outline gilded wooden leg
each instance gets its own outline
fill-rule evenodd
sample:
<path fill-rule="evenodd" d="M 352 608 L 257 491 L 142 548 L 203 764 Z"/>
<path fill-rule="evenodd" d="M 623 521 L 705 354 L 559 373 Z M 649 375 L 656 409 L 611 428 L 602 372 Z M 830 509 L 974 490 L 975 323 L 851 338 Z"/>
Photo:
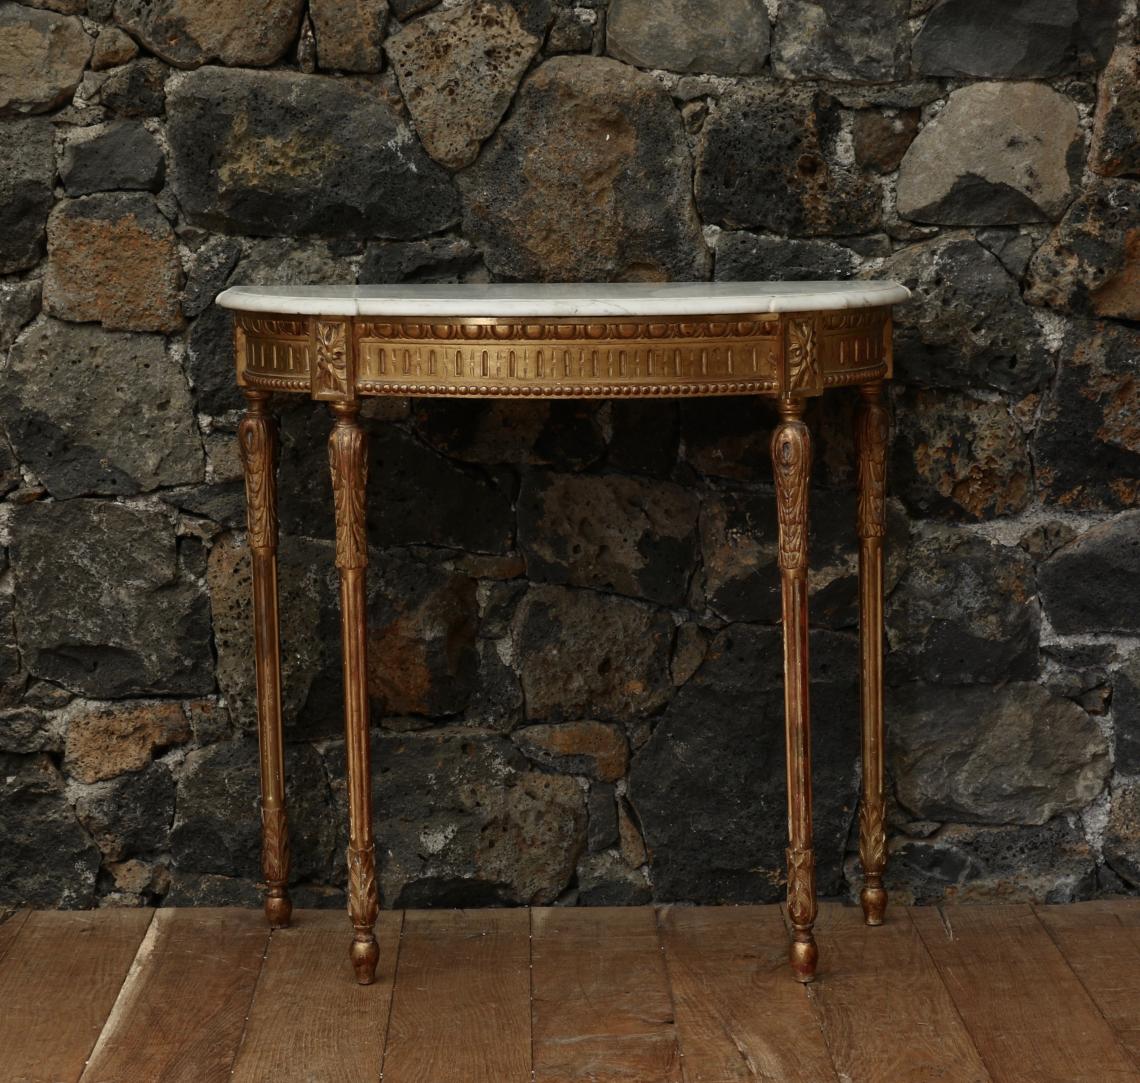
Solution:
<path fill-rule="evenodd" d="M 245 391 L 248 407 L 238 431 L 239 447 L 244 467 L 247 499 L 248 535 L 252 566 L 255 658 L 260 757 L 262 836 L 262 868 L 267 887 L 265 910 L 271 928 L 288 927 L 292 906 L 287 892 L 290 858 L 284 787 L 277 570 L 277 530 L 276 485 L 277 438 L 276 423 L 268 408 L 269 393 L 260 391 Z"/>
<path fill-rule="evenodd" d="M 336 420 L 328 442 L 336 518 L 336 563 L 339 571 L 344 675 L 346 755 L 349 811 L 348 881 L 349 911 L 355 931 L 350 956 L 359 983 L 370 984 L 374 979 L 379 953 L 373 930 L 378 912 L 372 817 L 369 712 L 366 678 L 366 610 L 365 585 L 367 546 L 365 523 L 366 457 L 366 434 L 359 422 L 359 405 L 354 403 L 337 403 L 329 406 Z"/>
<path fill-rule="evenodd" d="M 883 655 L 883 541 L 885 534 L 885 484 L 888 417 L 882 394 L 882 381 L 860 386 L 861 401 L 857 419 L 856 436 L 858 467 L 858 531 L 860 542 L 861 737 L 862 789 L 860 808 L 860 856 L 864 874 L 861 902 L 867 925 L 882 925 L 887 898 L 883 885 L 886 857 L 884 776 Z"/>
<path fill-rule="evenodd" d="M 779 534 L 778 561 L 781 575 L 782 597 L 789 846 L 787 852 L 788 910 L 794 933 L 789 956 L 796 979 L 807 983 L 814 979 L 818 954 L 812 931 L 816 913 L 814 853 L 812 843 L 812 810 L 807 601 L 808 495 L 811 458 L 811 437 L 803 418 L 803 401 L 787 398 L 780 402 L 781 421 L 772 436 L 772 453 L 778 508 Z"/>

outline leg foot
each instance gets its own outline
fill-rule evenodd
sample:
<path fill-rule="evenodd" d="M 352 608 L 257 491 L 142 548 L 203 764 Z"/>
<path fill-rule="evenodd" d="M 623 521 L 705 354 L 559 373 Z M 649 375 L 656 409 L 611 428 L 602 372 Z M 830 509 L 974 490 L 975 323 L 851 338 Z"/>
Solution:
<path fill-rule="evenodd" d="M 790 961 L 795 979 L 805 985 L 815 980 L 818 957 L 818 949 L 812 934 L 808 932 L 805 940 L 793 939 L 790 948 Z"/>
<path fill-rule="evenodd" d="M 350 957 L 357 981 L 360 985 L 368 985 L 374 983 L 379 957 L 379 946 L 373 934 L 358 934 L 351 944 Z"/>
<path fill-rule="evenodd" d="M 264 908 L 267 920 L 271 929 L 281 929 L 289 927 L 291 920 L 292 904 L 287 894 L 283 892 L 279 895 L 269 894 L 265 899 Z"/>
<path fill-rule="evenodd" d="M 880 886 L 872 886 L 868 884 L 863 887 L 860 897 L 861 905 L 864 913 L 865 923 L 869 926 L 878 926 L 883 924 L 885 910 L 887 902 L 887 892 Z"/>

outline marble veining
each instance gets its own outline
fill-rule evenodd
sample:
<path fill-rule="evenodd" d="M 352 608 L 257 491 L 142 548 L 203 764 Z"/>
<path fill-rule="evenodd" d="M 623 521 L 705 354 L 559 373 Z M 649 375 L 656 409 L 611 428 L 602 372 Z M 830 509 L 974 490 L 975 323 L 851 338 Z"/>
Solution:
<path fill-rule="evenodd" d="M 216 300 L 222 307 L 249 312 L 270 312 L 284 315 L 494 317 L 640 317 L 839 310 L 889 305 L 905 301 L 911 293 L 896 281 L 770 281 L 730 283 L 590 283 L 538 284 L 522 283 L 326 286 L 238 286 L 223 291 Z"/>

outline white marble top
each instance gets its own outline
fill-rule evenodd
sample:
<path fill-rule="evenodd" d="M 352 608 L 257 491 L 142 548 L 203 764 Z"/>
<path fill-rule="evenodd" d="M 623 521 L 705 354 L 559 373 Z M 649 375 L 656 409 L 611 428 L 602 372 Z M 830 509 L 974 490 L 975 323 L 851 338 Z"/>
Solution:
<path fill-rule="evenodd" d="M 230 309 L 286 315 L 490 317 L 586 317 L 703 315 L 849 309 L 899 303 L 911 296 L 907 288 L 896 282 L 852 281 L 765 281 L 760 282 L 674 283 L 461 284 L 326 286 L 248 286 L 228 288 L 217 297 L 217 304 Z"/>

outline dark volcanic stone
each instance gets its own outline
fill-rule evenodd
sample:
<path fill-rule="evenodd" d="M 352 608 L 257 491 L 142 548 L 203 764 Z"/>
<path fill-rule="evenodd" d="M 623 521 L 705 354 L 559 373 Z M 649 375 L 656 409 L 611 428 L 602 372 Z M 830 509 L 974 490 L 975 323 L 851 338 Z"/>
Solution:
<path fill-rule="evenodd" d="M 590 788 L 588 803 L 589 820 L 588 843 L 590 853 L 598 853 L 618 844 L 618 836 L 617 806 L 614 785 L 595 783 Z"/>
<path fill-rule="evenodd" d="M 776 500 L 773 491 L 758 491 L 726 490 L 707 496 L 702 503 L 700 523 L 705 599 L 710 609 L 724 620 L 778 622 L 781 608 L 780 579 L 777 564 Z M 853 494 L 813 494 L 809 515 L 810 531 L 809 547 L 811 567 L 809 607 L 812 626 L 849 627 L 857 622 L 857 542 L 854 534 L 855 510 Z"/>
<path fill-rule="evenodd" d="M 1096 857 L 1082 832 L 1065 817 L 1058 817 L 1041 826 L 1000 826 L 949 825 L 931 839 L 910 839 L 892 847 L 885 884 L 893 904 L 925 904 L 948 900 L 967 901 L 1062 903 L 1086 897 L 1095 877 Z M 952 928 L 955 917 L 951 909 L 946 916 Z"/>
<path fill-rule="evenodd" d="M 896 436 L 891 453 L 892 488 L 918 515 L 971 520 L 982 520 L 1019 512 L 1028 505 L 1032 491 L 1032 469 L 1025 435 L 1004 401 L 969 393 L 908 389 L 898 403 Z"/>
<path fill-rule="evenodd" d="M 586 796 L 575 778 L 532 771 L 521 753 L 502 736 L 432 733 L 373 736 L 373 784 L 375 793 L 377 853 L 382 904 L 399 907 L 549 904 L 566 890 L 587 840 Z M 338 823 L 347 823 L 343 746 L 337 744 L 326 753 L 326 764 L 332 783 Z"/>
<path fill-rule="evenodd" d="M 610 403 L 610 430 L 606 453 L 607 467 L 624 472 L 668 476 L 676 465 L 679 437 L 677 404 L 670 402 L 642 402 L 630 399 L 617 399 Z"/>
<path fill-rule="evenodd" d="M 53 200 L 52 184 L 55 172 L 52 125 L 45 119 L 0 122 L 0 275 L 33 267 L 43 253 L 46 222 Z"/>
<path fill-rule="evenodd" d="M 69 142 L 64 153 L 60 175 L 69 196 L 75 196 L 111 190 L 145 190 L 155 192 L 162 187 L 164 175 L 164 157 L 155 137 L 138 122 L 119 122 L 105 129 L 85 130 L 82 136 Z"/>
<path fill-rule="evenodd" d="M 1075 812 L 1089 805 L 1103 790 L 1111 769 L 1108 744 L 1095 720 L 1072 701 L 1052 695 L 1038 684 L 1013 682 L 997 688 L 909 685 L 891 692 L 889 710 L 892 771 L 900 802 L 918 818 L 941 821 L 1042 824 L 1061 812 Z"/>
<path fill-rule="evenodd" d="M 763 228 L 774 232 L 805 235 L 863 233 L 876 229 L 881 217 L 881 190 L 877 181 L 841 162 L 835 146 L 841 130 L 838 103 L 828 95 L 807 89 L 778 86 L 740 88 L 724 95 L 702 130 L 696 164 L 696 196 L 703 220 L 732 228 Z"/>
<path fill-rule="evenodd" d="M 1048 305 L 1065 312 L 1140 320 L 1140 182 L 1106 179 L 1092 186 L 1077 198 L 1030 262 L 1025 298 L 1031 303 Z"/>
<path fill-rule="evenodd" d="M 413 418 L 418 434 L 437 450 L 450 457 L 475 464 L 514 464 L 547 465 L 564 470 L 579 470 L 599 461 L 605 452 L 605 441 L 597 403 L 570 400 L 547 402 L 495 400 L 427 399 L 414 402 Z M 611 410 L 626 404 L 615 400 Z M 669 409 L 655 403 L 655 409 Z"/>
<path fill-rule="evenodd" d="M 281 59 L 297 37 L 304 0 L 256 0 L 252 3 L 241 3 L 225 0 L 206 4 L 198 0 L 116 0 L 114 11 L 116 23 L 136 36 L 148 50 L 179 67 L 193 67 L 216 60 L 229 65 L 254 67 L 270 65 Z"/>
<path fill-rule="evenodd" d="M 174 817 L 175 787 L 169 770 L 164 764 L 152 763 L 144 771 L 125 774 L 116 779 L 83 788 L 76 797 L 76 816 L 99 847 L 105 860 L 118 861 L 134 855 L 165 850 L 168 846 L 171 823 Z"/>
<path fill-rule="evenodd" d="M 888 674 L 893 682 L 916 679 L 942 684 L 988 684 L 1002 681 L 1034 678 L 1038 671 L 1039 616 L 1036 604 L 1033 562 L 1020 548 L 1003 546 L 953 528 L 929 527 L 912 544 L 908 557 L 908 569 L 887 603 L 887 626 L 891 652 L 888 658 Z"/>
<path fill-rule="evenodd" d="M 388 22 L 389 10 L 388 0 L 310 0 L 308 11 L 315 37 L 318 62 L 322 68 L 356 72 L 379 72 L 383 64 L 382 42 Z"/>
<path fill-rule="evenodd" d="M 176 814 L 170 836 L 170 848 L 176 870 L 184 874 L 204 873 L 257 878 L 261 863 L 258 752 L 255 740 L 237 740 L 191 752 L 187 757 L 177 784 Z M 289 745 L 285 754 L 286 800 L 290 830 L 292 881 L 309 878 L 327 880 L 340 856 L 335 845 L 336 835 L 328 785 L 320 755 L 309 745 Z"/>
<path fill-rule="evenodd" d="M 448 175 L 424 154 L 395 110 L 365 84 L 284 72 L 263 73 L 206 68 L 187 75 L 170 95 L 168 130 L 173 157 L 175 190 L 184 211 L 192 223 L 229 232 L 263 235 L 322 234 L 409 239 L 435 232 L 455 222 L 458 212 L 457 197 Z"/>
<path fill-rule="evenodd" d="M 1017 79 L 1045 78 L 1103 67 L 1112 49 L 1120 7 L 1119 0 L 1034 0 L 1018 3 L 993 3 L 988 0 L 943 0 L 930 12 L 914 42 L 912 58 L 915 70 L 923 75 Z"/>
<path fill-rule="evenodd" d="M 1043 83 L 974 83 L 953 92 L 941 112 L 925 125 L 907 151 L 899 168 L 897 207 L 900 217 L 920 222 L 947 225 L 1000 225 L 1057 220 L 1070 201 L 1083 162 L 1084 144 L 1075 103 Z"/>
<path fill-rule="evenodd" d="M 182 328 L 180 305 L 182 270 L 171 226 L 150 195 L 139 193 L 101 193 L 60 202 L 53 210 L 48 221 L 48 261 L 43 296 L 45 312 L 75 322 L 97 321 L 110 330 L 153 331 L 171 332 Z"/>
<path fill-rule="evenodd" d="M 904 383 L 946 388 L 992 388 L 1020 395 L 1040 387 L 1052 374 L 1052 367 L 1042 334 L 1030 310 L 1021 300 L 1018 285 L 993 254 L 966 235 L 956 234 L 904 249 L 883 264 L 874 276 L 897 279 L 912 290 L 912 299 L 895 309 L 894 345 L 896 374 Z"/>
<path fill-rule="evenodd" d="M 99 87 L 95 101 L 117 116 L 124 117 L 139 117 L 160 116 L 165 110 L 165 81 L 171 70 L 160 61 L 146 57 L 108 72 Z"/>
<path fill-rule="evenodd" d="M 100 863 L 99 851 L 79 824 L 65 796 L 65 782 L 46 755 L 22 757 L 0 753 L 0 907 L 84 908 L 93 905 L 96 873 Z"/>
<path fill-rule="evenodd" d="M 0 398 L 0 409 L 16 452 L 56 498 L 90 494 L 127 495 L 163 486 L 200 482 L 205 462 L 185 377 L 160 336 L 107 332 L 97 327 L 47 320 L 32 328 L 13 349 Z"/>
<path fill-rule="evenodd" d="M 750 0 L 613 0 L 606 18 L 606 50 L 611 56 L 643 68 L 685 72 L 750 75 L 759 73 L 768 55 L 770 28 L 764 5 Z"/>
<path fill-rule="evenodd" d="M 482 247 L 487 265 L 495 274 L 511 279 L 566 280 L 658 280 L 703 278 L 709 262 L 691 194 L 691 160 L 681 119 L 665 90 L 651 77 L 610 59 L 565 55 L 546 61 L 524 81 L 507 119 L 485 145 L 476 163 L 457 177 L 464 197 L 464 231 Z"/>
<path fill-rule="evenodd" d="M 367 245 L 358 280 L 362 284 L 379 284 L 409 282 L 459 282 L 478 269 L 481 263 L 480 252 L 466 240 L 460 237 L 433 237 L 421 241 L 399 242 L 374 242 Z M 448 400 L 439 400 L 434 405 L 443 406 Z"/>
<path fill-rule="evenodd" d="M 537 580 L 607 590 L 673 606 L 683 605 L 696 559 L 698 499 L 690 490 L 672 483 L 611 475 L 597 476 L 553 474 L 531 471 L 525 475 L 518 503 L 520 548 L 526 556 L 528 577 Z"/>
<path fill-rule="evenodd" d="M 612 852 L 588 854 L 579 864 L 577 872 L 578 889 L 577 894 L 577 906 L 644 906 L 652 901 L 652 889 L 641 868 L 632 868 L 618 855 Z"/>
<path fill-rule="evenodd" d="M 1140 595 L 1135 588 L 1140 576 L 1140 511 L 1130 511 L 1093 527 L 1044 563 L 1039 570 L 1039 583 L 1044 607 L 1055 629 L 1062 634 L 1102 633 L 1117 631 L 1134 633 L 1140 631 Z"/>
<path fill-rule="evenodd" d="M 397 75 L 401 91 L 425 149 L 437 161 L 454 170 L 473 163 L 484 140 L 491 135 L 508 108 L 522 76 L 541 45 L 539 38 L 525 31 L 513 6 L 493 0 L 476 0 L 472 3 L 432 12 L 387 39 L 384 48 Z"/>
<path fill-rule="evenodd" d="M 182 308 L 186 317 L 191 318 L 198 316 L 211 306 L 237 264 L 242 252 L 240 242 L 232 238 L 214 236 L 207 239 L 194 254 L 187 271 L 182 303 Z"/>
<path fill-rule="evenodd" d="M 1104 854 L 1107 863 L 1124 881 L 1134 888 L 1140 888 L 1140 784 L 1132 782 L 1118 785 L 1113 789 L 1111 811 L 1104 841 Z"/>
<path fill-rule="evenodd" d="M 743 231 L 724 232 L 716 239 L 715 260 L 715 280 L 721 281 L 796 280 L 837 280 L 851 278 L 858 264 L 857 256 L 849 249 L 829 240 L 799 240 L 759 236 Z"/>
<path fill-rule="evenodd" d="M 62 739 L 44 714 L 32 708 L 25 707 L 0 710 L 0 752 L 29 753 L 43 751 L 61 751 Z"/>
<path fill-rule="evenodd" d="M 648 743 L 634 758 L 630 775 L 630 798 L 641 822 L 649 852 L 655 900 L 711 903 L 773 901 L 782 896 L 786 817 L 783 742 L 782 649 L 780 631 L 739 625 L 726 629 L 714 640 L 702 668 L 681 688 L 656 725 Z M 819 890 L 833 893 L 840 883 L 844 847 L 855 807 L 854 777 L 850 771 L 858 744 L 857 694 L 854 682 L 854 646 L 833 636 L 815 659 L 812 693 L 814 744 L 814 832 Z M 821 646 L 821 633 L 812 637 L 812 647 Z M 833 646 L 841 645 L 838 667 Z"/>
<path fill-rule="evenodd" d="M 208 603 L 198 580 L 205 568 L 200 544 L 190 538 L 175 539 L 168 516 L 162 512 L 89 500 L 35 504 L 19 507 L 13 521 L 12 560 L 22 649 L 30 673 L 97 699 L 148 693 L 199 694 L 214 691 Z"/>
<path fill-rule="evenodd" d="M 36 279 L 25 281 L 0 282 L 0 353 L 6 351 L 12 344 L 21 330 L 39 314 L 41 306 L 41 281 Z"/>
<path fill-rule="evenodd" d="M 1090 157 L 1090 169 L 1107 176 L 1140 174 L 1140 44 L 1130 46 L 1122 44 L 1114 52 L 1098 83 L 1098 98 Z"/>
<path fill-rule="evenodd" d="M 781 79 L 820 78 L 866 82 L 894 81 L 905 77 L 909 71 L 910 34 L 907 25 L 909 0 L 782 0 L 776 22 L 772 45 L 772 68 Z"/>
<path fill-rule="evenodd" d="M 80 19 L 12 3 L 0 3 L 0 117 L 49 111 L 67 102 L 79 84 L 92 51 L 93 44 Z"/>
<path fill-rule="evenodd" d="M 856 162 L 859 166 L 881 174 L 890 173 L 897 169 L 918 130 L 919 109 L 891 110 L 888 114 L 872 109 L 863 109 L 855 113 L 853 125 L 853 137 Z"/>
<path fill-rule="evenodd" d="M 1125 324 L 1109 322 L 1091 324 L 1073 320 L 1061 350 L 1058 378 L 1050 387 L 1042 405 L 1033 444 L 1038 493 L 1049 502 L 1080 510 L 1113 510 L 1135 506 L 1140 500 L 1140 331 Z"/>
<path fill-rule="evenodd" d="M 1113 675 L 1112 711 L 1115 736 L 1115 762 L 1117 770 L 1124 774 L 1140 774 L 1140 651 L 1136 651 L 1124 665 Z"/>
<path fill-rule="evenodd" d="M 390 424 L 378 423 L 371 427 L 369 443 L 369 476 L 373 487 L 367 510 L 370 543 L 381 546 L 432 545 L 486 553 L 506 553 L 513 547 L 514 517 L 510 495 L 484 471 L 457 464 L 426 447 L 407 432 Z M 281 510 L 282 530 L 298 534 L 332 536 L 332 499 L 327 464 L 328 419 L 307 406 L 289 417 L 283 436 Z"/>
<path fill-rule="evenodd" d="M 516 665 L 522 678 L 528 719 L 548 721 L 583 719 L 624 720 L 650 716 L 664 704 L 672 689 L 669 673 L 669 656 L 675 627 L 669 616 L 643 604 L 617 596 L 545 585 L 532 587 L 524 597 L 514 617 L 512 630 Z"/>

